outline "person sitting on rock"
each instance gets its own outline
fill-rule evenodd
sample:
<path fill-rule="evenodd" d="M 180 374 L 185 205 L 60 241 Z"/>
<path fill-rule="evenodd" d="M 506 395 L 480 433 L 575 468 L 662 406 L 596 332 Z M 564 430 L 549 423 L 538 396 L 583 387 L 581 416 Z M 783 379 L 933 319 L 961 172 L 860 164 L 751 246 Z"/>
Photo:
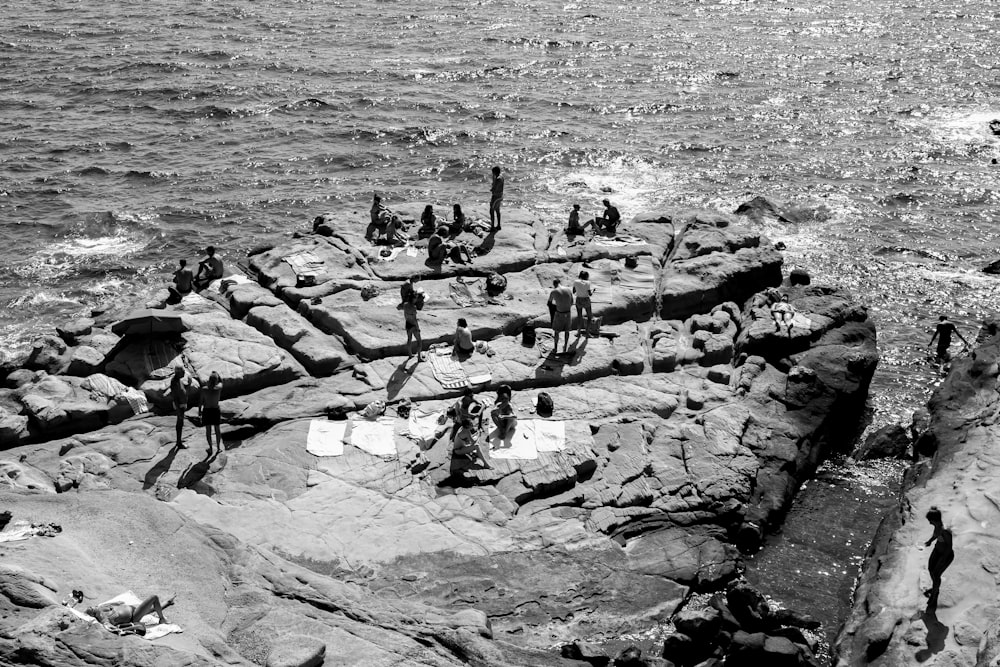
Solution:
<path fill-rule="evenodd" d="M 446 242 L 448 231 L 448 227 L 442 226 L 430 237 L 428 244 L 428 264 L 437 265 L 441 265 L 448 257 L 451 245 Z"/>
<path fill-rule="evenodd" d="M 193 291 L 194 287 L 194 276 L 185 259 L 179 259 L 179 268 L 173 273 L 173 286 L 167 287 L 170 294 L 167 303 L 172 304 L 179 303 L 182 299 Z"/>
<path fill-rule="evenodd" d="M 370 211 L 370 222 L 365 233 L 365 238 L 369 240 L 373 240 L 377 234 L 383 234 L 387 223 L 390 219 L 391 213 L 388 208 L 383 205 L 381 197 L 377 194 L 373 194 L 373 202 Z"/>
<path fill-rule="evenodd" d="M 501 385 L 497 390 L 497 400 L 491 412 L 491 418 L 496 428 L 498 434 L 498 438 L 503 441 L 512 436 L 516 428 L 517 422 L 517 417 L 511 404 L 512 392 L 511 388 L 507 385 Z"/>
<path fill-rule="evenodd" d="M 453 455 L 457 457 L 464 457 L 471 461 L 475 461 L 481 459 L 485 467 L 490 467 L 479 445 L 480 431 L 476 427 L 475 422 L 471 419 L 466 418 L 462 420 L 458 428 L 453 434 L 452 441 Z"/>
<path fill-rule="evenodd" d="M 471 419 L 477 428 L 481 428 L 484 410 L 484 406 L 476 400 L 474 392 L 471 388 L 466 388 L 462 397 L 451 406 L 446 413 L 446 417 L 452 418 L 457 428 L 464 420 Z"/>
<path fill-rule="evenodd" d="M 580 223 L 580 204 L 574 204 L 572 210 L 569 215 L 568 223 L 565 232 L 571 241 L 575 236 L 579 236 L 584 234 L 586 230 L 586 226 Z"/>
<path fill-rule="evenodd" d="M 420 222 L 420 226 L 418 230 L 418 238 L 425 238 L 434 234 L 438 227 L 436 214 L 434 213 L 432 205 L 428 204 L 425 208 L 421 215 Z"/>
<path fill-rule="evenodd" d="M 168 623 L 163 614 L 163 609 L 169 607 L 174 601 L 173 595 L 162 604 L 157 596 L 153 595 L 136 606 L 129 605 L 124 603 L 107 603 L 87 609 L 86 613 L 105 625 L 116 627 L 140 622 L 143 617 L 155 611 L 161 624 Z"/>
<path fill-rule="evenodd" d="M 609 236 L 614 236 L 620 223 L 621 219 L 620 213 L 616 207 L 612 206 L 608 199 L 602 201 L 605 209 L 601 217 L 594 220 L 594 224 L 595 230 Z"/>
<path fill-rule="evenodd" d="M 465 318 L 458 318 L 453 344 L 454 353 L 461 359 L 468 358 L 475 350 L 475 345 L 473 341 L 472 333 Z"/>
<path fill-rule="evenodd" d="M 216 249 L 212 246 L 208 246 L 205 251 L 207 256 L 199 262 L 199 268 L 194 280 L 195 288 L 199 290 L 203 289 L 214 280 L 218 279 L 223 277 L 224 269 L 222 261 L 216 255 Z"/>
<path fill-rule="evenodd" d="M 449 228 L 449 237 L 453 239 L 462 233 L 466 228 L 466 217 L 459 204 L 453 204 L 453 218 Z"/>
<path fill-rule="evenodd" d="M 793 325 L 794 313 L 794 307 L 789 303 L 788 294 L 783 294 L 778 302 L 771 305 L 771 314 L 775 324 L 775 331 L 780 333 L 782 325 L 786 325 L 788 334 L 790 338 Z"/>
<path fill-rule="evenodd" d="M 943 573 L 954 560 L 953 539 L 952 532 L 943 526 L 942 512 L 936 507 L 932 506 L 925 516 L 935 529 L 930 539 L 925 543 L 925 547 L 935 543 L 928 561 L 928 570 L 931 578 L 932 588 L 924 593 L 928 598 L 928 607 L 936 606 L 940 590 L 941 580 Z"/>

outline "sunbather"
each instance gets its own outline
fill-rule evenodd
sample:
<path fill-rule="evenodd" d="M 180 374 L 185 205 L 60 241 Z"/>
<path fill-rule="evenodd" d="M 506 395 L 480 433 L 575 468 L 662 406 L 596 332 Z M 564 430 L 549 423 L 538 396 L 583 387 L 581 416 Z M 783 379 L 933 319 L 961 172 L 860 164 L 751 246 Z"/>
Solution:
<path fill-rule="evenodd" d="M 435 233 L 437 226 L 437 219 L 432 206 L 428 204 L 421 215 L 420 222 L 420 226 L 418 230 L 418 238 L 425 238 Z"/>
<path fill-rule="evenodd" d="M 157 595 L 148 598 L 136 606 L 120 603 L 103 604 L 96 607 L 88 608 L 85 612 L 103 624 L 114 626 L 120 626 L 139 622 L 146 615 L 155 612 L 161 624 L 168 623 L 163 614 L 163 609 L 174 603 L 174 595 L 167 599 L 162 605 Z"/>
<path fill-rule="evenodd" d="M 466 358 L 476 350 L 471 331 L 465 318 L 459 318 L 457 322 L 457 326 L 453 343 L 453 349 L 455 354 L 461 359 Z"/>
<path fill-rule="evenodd" d="M 466 217 L 459 204 L 453 204 L 453 219 L 449 227 L 449 234 L 450 238 L 455 238 L 465 230 L 466 224 Z"/>
<path fill-rule="evenodd" d="M 514 433 L 517 423 L 517 418 L 510 402 L 513 393 L 508 385 L 501 385 L 497 390 L 497 401 L 491 413 L 491 418 L 498 432 L 499 439 L 504 440 Z"/>

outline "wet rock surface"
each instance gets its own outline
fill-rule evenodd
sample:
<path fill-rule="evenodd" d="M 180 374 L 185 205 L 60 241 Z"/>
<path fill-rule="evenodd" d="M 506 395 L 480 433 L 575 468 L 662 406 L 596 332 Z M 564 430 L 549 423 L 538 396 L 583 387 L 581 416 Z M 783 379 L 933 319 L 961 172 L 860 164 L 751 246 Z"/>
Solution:
<path fill-rule="evenodd" d="M 602 655 L 588 643 L 676 616 L 690 639 L 721 636 L 723 616 L 685 609 L 693 593 L 724 589 L 741 571 L 740 549 L 754 550 L 825 454 L 827 441 L 855 423 L 877 360 L 874 326 L 848 295 L 814 285 L 781 286 L 780 256 L 765 239 L 717 213 L 648 213 L 621 227 L 619 239 L 568 238 L 539 221 L 512 214 L 497 236 L 462 235 L 481 252 L 471 265 L 426 266 L 423 249 L 387 260 L 362 237 L 368 220 L 325 221 L 327 234 L 305 234 L 251 257 L 258 281 L 224 281 L 177 306 L 187 330 L 167 338 L 100 341 L 111 321 L 74 322 L 40 346 L 28 370 L 12 371 L 0 395 L 3 481 L 18 518 L 96 517 L 109 523 L 97 532 L 80 523 L 56 538 L 0 545 L 24 582 L 46 581 L 55 600 L 85 580 L 101 600 L 131 588 L 150 595 L 179 582 L 176 611 L 186 633 L 152 641 L 117 636 L 62 619 L 60 608 L 13 605 L 0 627 L 0 656 L 24 664 L 111 664 L 111 654 L 129 664 L 305 664 L 321 655 L 340 664 L 667 664 L 662 658 Z M 537 443 L 482 446 L 483 460 L 471 461 L 451 453 L 451 423 L 417 432 L 414 420 L 396 414 L 401 405 L 434 422 L 469 386 L 442 379 L 441 364 L 407 359 L 398 294 L 401 281 L 415 272 L 428 299 L 419 314 L 425 345 L 450 342 L 458 316 L 489 346 L 459 365 L 479 399 L 490 403 L 498 386 L 512 386 L 518 437 Z M 165 388 L 178 363 L 204 382 L 213 370 L 223 376 L 223 451 L 205 454 L 197 422 L 186 426 L 187 449 L 177 449 Z M 553 278 L 571 281 L 582 270 L 590 270 L 601 331 L 592 337 L 571 335 L 568 353 L 558 354 L 545 303 Z M 153 411 L 135 415 L 135 401 L 81 397 L 83 378 L 64 374 L 63 362 L 88 341 L 106 353 L 96 368 L 146 398 Z M 305 448 L 315 424 L 344 426 L 347 437 L 336 455 L 316 456 Z M 754 656 L 802 657 L 797 637 L 771 633 L 745 650 Z M 375 440 L 364 440 L 361 410 L 378 400 L 389 404 Z M 777 328 L 769 307 L 785 294 L 795 311 L 791 327 Z M 503 296 L 483 295 L 477 284 L 493 271 L 508 278 Z M 552 414 L 537 415 L 534 400 L 543 389 L 554 400 Z M 538 340 L 526 348 L 520 333 L 535 324 Z M 68 549 L 82 558 L 59 561 L 54 554 Z M 577 640 L 569 654 L 550 648 Z"/>

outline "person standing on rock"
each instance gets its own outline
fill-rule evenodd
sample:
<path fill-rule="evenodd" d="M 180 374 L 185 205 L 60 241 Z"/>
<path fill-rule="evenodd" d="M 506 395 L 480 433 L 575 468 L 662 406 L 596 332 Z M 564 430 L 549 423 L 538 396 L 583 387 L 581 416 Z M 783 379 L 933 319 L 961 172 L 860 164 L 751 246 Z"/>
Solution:
<path fill-rule="evenodd" d="M 176 414 L 176 447 L 180 449 L 186 448 L 183 442 L 183 431 L 185 415 L 188 405 L 188 393 L 192 384 L 189 378 L 185 377 L 185 370 L 183 366 L 179 365 L 175 367 L 173 376 L 170 382 L 168 393 L 171 397 Z"/>
<path fill-rule="evenodd" d="M 214 426 L 217 446 L 220 453 L 224 450 L 220 428 L 221 418 L 219 405 L 222 389 L 222 381 L 218 372 L 212 371 L 206 385 L 201 391 L 199 411 L 199 415 L 205 428 L 205 432 L 209 454 L 213 453 L 212 432 Z"/>
<path fill-rule="evenodd" d="M 554 288 L 550 293 L 548 300 L 548 305 L 551 315 L 551 324 L 554 334 L 555 351 L 558 352 L 558 338 L 561 331 L 564 335 L 564 353 L 568 352 L 569 334 L 572 319 L 571 312 L 573 304 L 573 292 L 568 286 L 562 286 L 560 279 L 554 279 Z"/>
<path fill-rule="evenodd" d="M 592 319 L 592 308 L 591 299 L 594 289 L 589 280 L 589 272 L 584 270 L 580 272 L 578 279 L 574 281 L 572 289 L 574 295 L 577 314 L 577 335 L 579 338 L 581 331 L 589 338 Z M 584 324 L 583 313 L 586 312 L 586 324 Z"/>
<path fill-rule="evenodd" d="M 932 345 L 937 338 L 936 360 L 940 363 L 946 363 L 950 358 L 949 348 L 951 344 L 951 338 L 952 334 L 956 335 L 967 348 L 969 344 L 960 333 L 955 325 L 948 320 L 947 316 L 941 315 L 939 320 L 928 346 Z"/>
<path fill-rule="evenodd" d="M 944 572 L 954 560 L 953 539 L 951 530 L 943 526 L 942 514 L 937 507 L 932 506 L 926 514 L 926 518 L 934 528 L 931 538 L 925 543 L 925 547 L 935 543 L 928 561 L 928 569 L 931 579 L 932 585 L 930 590 L 923 592 L 928 598 L 928 606 L 936 606 L 940 589 L 941 579 Z"/>
<path fill-rule="evenodd" d="M 491 227 L 490 232 L 499 231 L 501 228 L 501 208 L 504 192 L 504 179 L 501 175 L 501 170 L 499 166 L 493 166 L 492 171 L 491 198 L 489 207 Z"/>
<path fill-rule="evenodd" d="M 425 357 L 422 351 L 422 338 L 417 315 L 423 296 L 414 288 L 407 299 L 401 304 L 404 316 L 404 321 L 407 339 L 406 344 L 408 355 L 408 359 L 414 356 L 412 345 L 415 339 L 416 345 L 416 353 L 418 361 L 424 361 Z"/>

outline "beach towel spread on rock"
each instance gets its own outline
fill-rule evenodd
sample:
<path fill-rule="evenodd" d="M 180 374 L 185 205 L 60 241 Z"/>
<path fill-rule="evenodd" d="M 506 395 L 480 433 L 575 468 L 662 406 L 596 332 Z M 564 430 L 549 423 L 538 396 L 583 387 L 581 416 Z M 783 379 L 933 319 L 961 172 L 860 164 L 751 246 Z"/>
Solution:
<path fill-rule="evenodd" d="M 343 455 L 343 446 L 348 422 L 313 419 L 310 423 L 306 444 L 307 451 L 316 456 L 326 457 Z"/>
<path fill-rule="evenodd" d="M 465 387 L 469 385 L 467 374 L 459 362 L 451 356 L 451 349 L 431 350 L 427 356 L 435 378 L 445 389 L 455 389 Z"/>
<path fill-rule="evenodd" d="M 423 448 L 427 448 L 435 442 L 435 437 L 438 432 L 447 427 L 438 421 L 445 413 L 441 411 L 430 413 L 425 413 L 413 408 L 407 422 L 407 435 L 419 445 Z"/>
<path fill-rule="evenodd" d="M 488 435 L 489 455 L 491 459 L 533 460 L 538 458 L 534 430 L 523 429 L 520 421 L 515 428 L 514 432 L 504 440 L 500 440 L 498 430 L 494 428 Z"/>
<path fill-rule="evenodd" d="M 482 306 L 490 302 L 490 298 L 486 291 L 484 278 L 479 278 L 472 280 L 465 280 L 459 278 L 449 283 L 449 293 L 454 302 L 460 307 Z"/>
<path fill-rule="evenodd" d="M 4 531 L 0 532 L 0 543 L 23 541 L 35 536 L 49 537 L 53 537 L 61 531 L 61 527 L 51 524 L 33 524 L 27 521 L 21 520 L 13 522 Z"/>
<path fill-rule="evenodd" d="M 624 235 L 618 235 L 613 238 L 604 237 L 594 238 L 594 244 L 610 247 L 619 247 L 631 245 L 638 245 L 645 244 L 644 240 L 635 236 L 622 234 Z"/>
<path fill-rule="evenodd" d="M 591 299 L 592 304 L 611 304 L 613 297 L 613 287 L 618 281 L 618 275 L 621 269 L 621 264 L 614 260 L 603 259 L 583 265 L 587 268 L 590 276 L 589 280 L 594 290 Z"/>
<path fill-rule="evenodd" d="M 146 631 L 144 635 L 137 635 L 146 640 L 154 640 L 170 634 L 183 632 L 183 628 L 175 624 L 163 624 L 158 622 L 158 617 L 154 612 L 144 616 L 140 621 L 145 627 Z M 118 603 L 137 607 L 143 602 L 131 591 L 127 591 L 103 603 L 105 605 Z M 114 627 L 102 624 L 96 619 L 69 606 L 69 611 L 82 620 L 101 625 L 111 632 L 115 632 Z"/>
<path fill-rule="evenodd" d="M 645 290 L 651 290 L 655 289 L 657 272 L 651 256 L 645 255 L 636 258 L 638 263 L 635 269 L 622 265 L 618 273 L 618 287 Z"/>
<path fill-rule="evenodd" d="M 297 281 L 302 285 L 314 285 L 325 272 L 325 263 L 311 251 L 304 250 L 287 256 L 283 258 L 285 262 L 289 264 L 297 276 Z"/>
<path fill-rule="evenodd" d="M 352 445 L 361 449 L 373 455 L 383 457 L 395 457 L 397 453 L 394 436 L 395 428 L 395 417 L 381 417 L 375 420 L 361 419 L 351 419 L 350 424 L 350 429 L 348 433 L 348 442 Z"/>
<path fill-rule="evenodd" d="M 90 376 L 84 380 L 83 387 L 103 396 L 108 400 L 121 403 L 128 403 L 134 414 L 138 415 L 149 411 L 148 401 L 144 393 L 140 390 L 128 387 L 119 381 L 103 374 L 98 373 Z"/>
<path fill-rule="evenodd" d="M 519 421 L 518 426 L 519 431 L 524 426 L 526 438 L 534 438 L 536 452 L 550 452 L 561 451 L 566 448 L 566 435 L 565 422 L 560 420 L 552 420 L 532 419 Z"/>

